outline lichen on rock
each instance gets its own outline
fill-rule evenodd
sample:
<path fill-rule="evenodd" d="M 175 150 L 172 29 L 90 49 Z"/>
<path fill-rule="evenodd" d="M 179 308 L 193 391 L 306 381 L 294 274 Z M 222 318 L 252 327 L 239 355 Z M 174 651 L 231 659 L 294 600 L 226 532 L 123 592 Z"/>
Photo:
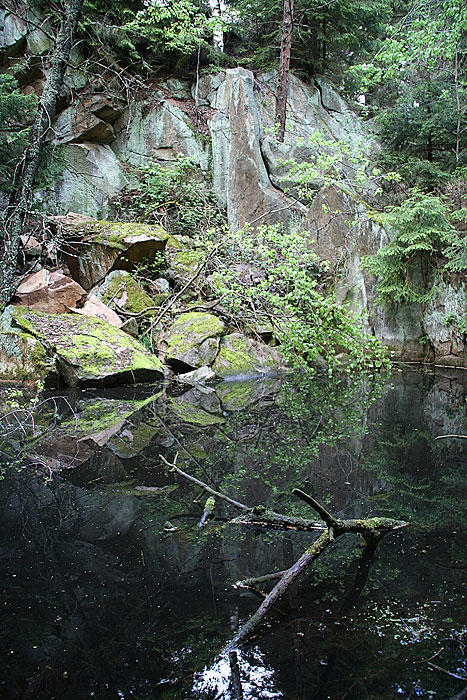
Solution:
<path fill-rule="evenodd" d="M 80 386 L 130 384 L 145 381 L 156 381 L 163 376 L 163 366 L 159 359 L 150 353 L 137 341 L 122 331 L 99 319 L 71 314 L 55 315 L 28 311 L 25 307 L 14 307 L 13 320 L 18 326 L 37 338 L 48 348 L 56 354 L 61 375 L 65 383 L 71 386 Z"/>

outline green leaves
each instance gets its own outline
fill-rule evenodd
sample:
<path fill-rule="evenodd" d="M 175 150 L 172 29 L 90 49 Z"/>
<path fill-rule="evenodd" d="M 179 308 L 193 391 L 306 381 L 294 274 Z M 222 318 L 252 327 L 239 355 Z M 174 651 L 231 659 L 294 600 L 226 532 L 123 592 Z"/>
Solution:
<path fill-rule="evenodd" d="M 263 225 L 255 229 L 246 227 L 238 232 L 225 234 L 223 245 L 211 282 L 222 299 L 222 303 L 239 322 L 254 328 L 269 322 L 287 362 L 304 367 L 311 367 L 320 358 L 328 364 L 330 373 L 337 369 L 353 370 L 358 368 L 387 367 L 388 361 L 385 352 L 375 338 L 365 332 L 365 315 L 353 313 L 346 305 L 341 305 L 332 294 L 321 291 L 325 284 L 326 271 L 311 247 L 309 233 L 300 231 L 285 232 L 278 226 Z M 252 272 L 248 278 L 244 273 L 246 265 Z"/>
<path fill-rule="evenodd" d="M 197 49 L 202 38 L 208 35 L 212 35 L 212 31 L 214 24 L 207 14 L 207 7 L 203 7 L 203 3 L 187 0 L 156 0 L 143 10 L 137 13 L 136 18 L 125 27 L 131 31 L 143 35 L 150 43 L 153 49 L 163 54 L 178 53 L 184 55 L 189 55 Z"/>
<path fill-rule="evenodd" d="M 191 237 L 202 234 L 205 229 L 214 226 L 222 226 L 225 222 L 225 216 L 214 197 L 211 187 L 197 167 L 190 159 L 179 153 L 174 161 L 165 166 L 154 163 L 139 167 L 135 174 L 138 180 L 136 187 L 117 196 L 112 203 L 119 217 L 128 220 L 136 220 L 146 223 L 157 223 L 173 234 L 182 234 Z"/>
<path fill-rule="evenodd" d="M 431 297 L 435 280 L 434 271 L 442 258 L 447 259 L 446 268 L 459 271 L 466 269 L 466 239 L 462 232 L 456 230 L 452 222 L 454 218 L 458 218 L 464 214 L 458 212 L 451 214 L 444 199 L 431 194 L 426 194 L 415 190 L 411 196 L 399 206 L 386 207 L 385 213 L 372 215 L 375 220 L 393 234 L 393 240 L 379 250 L 377 254 L 363 259 L 363 265 L 378 278 L 377 301 L 381 304 L 411 302 L 426 302 Z"/>

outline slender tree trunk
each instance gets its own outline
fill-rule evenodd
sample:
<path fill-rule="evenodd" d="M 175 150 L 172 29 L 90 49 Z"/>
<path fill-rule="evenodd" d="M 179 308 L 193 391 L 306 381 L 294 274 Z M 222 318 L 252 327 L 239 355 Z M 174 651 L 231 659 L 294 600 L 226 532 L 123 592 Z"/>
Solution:
<path fill-rule="evenodd" d="M 223 31 L 221 27 L 216 27 L 213 32 L 213 39 L 214 47 L 220 51 L 220 52 L 224 52 L 224 35 Z M 222 0 L 209 0 L 210 5 L 213 17 L 221 19 L 223 7 L 222 6 Z"/>
<path fill-rule="evenodd" d="M 66 7 L 51 57 L 49 70 L 39 104 L 37 116 L 31 129 L 29 145 L 17 170 L 15 181 L 15 188 L 8 205 L 0 234 L 0 312 L 8 304 L 14 290 L 14 279 L 20 244 L 20 239 L 33 198 L 33 187 L 42 149 L 44 145 L 49 128 L 54 117 L 66 67 L 69 59 L 74 34 L 84 0 L 70 0 Z"/>
<path fill-rule="evenodd" d="M 460 146 L 461 124 L 461 118 L 462 114 L 459 87 L 459 76 L 458 72 L 459 56 L 457 49 L 455 55 L 455 84 L 456 100 L 457 114 L 456 137 L 456 168 L 459 168 L 460 162 Z M 458 205 L 459 209 L 462 208 L 462 195 L 460 174 L 458 173 L 457 177 L 458 201 Z"/>
<path fill-rule="evenodd" d="M 293 22 L 294 4 L 294 0 L 284 0 L 284 9 L 282 29 L 279 70 L 279 78 L 277 95 L 276 114 L 276 121 L 279 125 L 278 138 L 280 142 L 284 142 L 285 131 L 287 98 L 291 50 Z"/>

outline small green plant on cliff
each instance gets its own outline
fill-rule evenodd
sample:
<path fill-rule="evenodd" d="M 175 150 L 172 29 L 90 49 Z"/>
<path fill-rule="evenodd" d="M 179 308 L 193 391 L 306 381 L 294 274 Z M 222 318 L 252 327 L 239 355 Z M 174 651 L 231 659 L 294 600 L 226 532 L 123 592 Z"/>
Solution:
<path fill-rule="evenodd" d="M 464 232 L 456 229 L 453 222 L 465 218 L 466 210 L 451 213 L 444 198 L 414 190 L 412 195 L 400 205 L 388 207 L 383 213 L 374 214 L 373 219 L 393 233 L 394 238 L 374 255 L 366 258 L 363 263 L 378 279 L 377 300 L 380 304 L 412 302 L 425 303 L 431 298 L 436 280 L 435 271 L 449 270 L 463 274 L 467 268 L 467 238 Z"/>
<path fill-rule="evenodd" d="M 172 163 L 165 165 L 153 163 L 141 167 L 136 171 L 137 185 L 114 198 L 113 204 L 119 218 L 160 225 L 170 233 L 192 236 L 201 235 L 205 229 L 225 224 L 225 215 L 217 203 L 209 183 L 192 160 L 179 153 Z"/>
<path fill-rule="evenodd" d="M 286 360 L 311 367 L 320 357 L 325 359 L 331 371 L 345 365 L 349 370 L 373 366 L 379 368 L 388 366 L 389 362 L 385 352 L 377 340 L 365 331 L 365 319 L 363 313 L 352 312 L 347 305 L 340 304 L 332 293 L 325 293 L 326 279 L 326 267 L 322 265 L 311 248 L 309 237 L 301 232 L 285 232 L 278 226 L 263 225 L 255 229 L 247 227 L 234 233 L 226 233 L 222 248 L 214 259 L 215 270 L 210 277 L 211 286 L 220 296 L 223 307 L 227 308 L 231 318 L 247 327 L 259 330 L 268 325 L 279 343 Z"/>

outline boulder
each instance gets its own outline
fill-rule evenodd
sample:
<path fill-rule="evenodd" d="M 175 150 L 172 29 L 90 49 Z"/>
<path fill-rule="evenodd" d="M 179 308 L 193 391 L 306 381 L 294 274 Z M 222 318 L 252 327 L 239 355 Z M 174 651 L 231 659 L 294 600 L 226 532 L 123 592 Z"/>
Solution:
<path fill-rule="evenodd" d="M 220 342 L 219 352 L 212 366 L 213 371 L 220 377 L 247 376 L 254 376 L 271 372 L 280 368 L 281 364 L 280 354 L 278 350 L 262 343 L 251 339 L 239 333 L 233 333 L 223 337 Z"/>
<path fill-rule="evenodd" d="M 152 264 L 158 254 L 164 249 L 168 235 L 161 227 L 131 222 L 120 222 L 99 221 L 73 214 L 54 217 L 55 223 L 63 228 L 66 234 L 66 241 L 63 254 L 72 276 L 78 282 L 88 291 L 95 285 L 103 280 L 111 270 L 131 271 L 140 264 Z"/>
<path fill-rule="evenodd" d="M 0 317 L 0 379 L 6 381 L 23 382 L 43 382 L 47 389 L 55 386 L 58 378 L 54 360 L 40 341 L 36 338 L 13 326 L 12 319 L 16 307 L 8 306 Z"/>
<path fill-rule="evenodd" d="M 138 282 L 127 272 L 123 270 L 113 270 L 106 278 L 103 283 L 93 290 L 94 294 L 106 304 L 116 311 L 120 309 L 133 313 L 139 313 L 143 311 L 147 308 L 152 308 L 147 314 L 152 315 L 156 313 L 154 307 L 159 305 L 165 297 L 165 294 L 159 294 L 152 298 L 148 295 Z"/>
<path fill-rule="evenodd" d="M 123 322 L 117 314 L 112 309 L 107 306 L 95 295 L 90 295 L 85 305 L 81 309 L 77 308 L 70 309 L 73 311 L 82 315 L 91 317 L 98 318 L 109 323 L 116 328 L 120 328 Z"/>
<path fill-rule="evenodd" d="M 225 327 L 222 321 L 212 314 L 201 312 L 188 312 L 180 315 L 164 334 L 160 342 L 165 351 L 165 361 L 177 371 L 184 371 L 199 368 L 205 365 L 210 365 L 214 360 L 217 354 L 219 346 L 219 338 L 225 331 Z"/>
<path fill-rule="evenodd" d="M 158 358 L 150 353 L 137 341 L 124 332 L 104 321 L 76 314 L 68 314 L 56 315 L 33 312 L 23 307 L 14 307 L 13 320 L 16 325 L 39 340 L 47 348 L 55 352 L 61 376 L 65 384 L 74 387 L 119 385 L 143 382 L 153 382 L 162 378 L 164 373 L 162 364 Z"/>
<path fill-rule="evenodd" d="M 181 240 L 181 237 L 170 236 L 166 245 L 166 255 L 167 263 L 169 268 L 168 275 L 177 285 L 181 287 L 188 283 L 198 272 L 205 261 L 206 257 L 205 251 L 198 248 L 189 247 L 189 242 Z M 196 282 L 187 290 L 187 294 L 192 294 L 196 288 Z"/>
<path fill-rule="evenodd" d="M 87 293 L 77 282 L 58 271 L 51 272 L 43 268 L 38 272 L 31 274 L 18 285 L 15 296 L 20 304 L 26 306 L 31 310 L 56 314 L 65 313 L 81 301 Z"/>

